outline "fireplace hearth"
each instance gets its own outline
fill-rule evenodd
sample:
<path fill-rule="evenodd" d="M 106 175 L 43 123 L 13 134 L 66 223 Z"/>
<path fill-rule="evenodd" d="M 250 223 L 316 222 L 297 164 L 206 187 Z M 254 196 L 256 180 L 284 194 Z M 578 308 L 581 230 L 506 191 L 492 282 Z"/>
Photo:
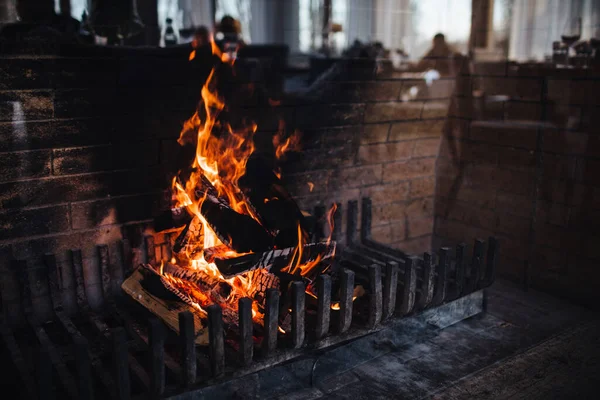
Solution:
<path fill-rule="evenodd" d="M 286 293 L 273 288 L 266 291 L 264 326 L 262 331 L 253 327 L 251 300 L 243 297 L 239 302 L 239 324 L 237 330 L 225 330 L 221 306 L 209 305 L 207 319 L 200 318 L 193 308 L 176 299 L 159 300 L 171 319 L 161 322 L 146 309 L 156 305 L 156 299 L 145 298 L 147 291 L 136 292 L 122 284 L 129 297 L 119 288 L 121 276 L 138 276 L 143 269 L 130 264 L 131 254 L 126 242 L 121 243 L 121 263 L 116 274 L 107 245 L 97 246 L 98 275 L 101 282 L 104 305 L 101 309 L 91 309 L 86 297 L 85 280 L 94 278 L 84 275 L 80 250 L 70 251 L 70 272 L 58 268 L 53 254 L 44 256 L 44 268 L 30 269 L 25 261 L 14 260 L 11 265 L 19 283 L 22 308 L 27 320 L 26 326 L 15 331 L 2 324 L 2 340 L 16 369 L 15 374 L 29 395 L 48 393 L 74 398 L 88 398 L 101 395 L 118 398 L 144 398 L 149 395 L 154 397 L 185 398 L 201 394 L 232 393 L 247 385 L 252 374 L 287 362 L 295 363 L 312 354 L 332 351 L 338 345 L 362 340 L 377 332 L 397 331 L 402 325 L 443 328 L 483 311 L 483 290 L 493 282 L 497 255 L 496 240 L 490 237 L 484 256 L 485 242 L 475 241 L 472 258 L 467 262 L 465 244 L 459 244 L 454 252 L 447 248 L 415 257 L 376 242 L 369 236 L 371 200 L 365 197 L 362 201 L 361 235 L 358 239 L 358 201 L 351 201 L 346 205 L 349 228 L 346 244 L 336 259 L 338 273 L 318 276 L 316 300 L 305 294 L 305 284 L 299 280 L 290 287 L 291 330 L 281 333 L 278 318 Z M 61 275 L 73 272 L 78 313 L 68 317 L 62 307 Z M 32 292 L 49 291 L 54 316 L 49 320 L 38 319 L 41 304 L 35 302 Z M 159 248 L 171 243 L 155 243 L 152 235 L 145 239 L 145 262 L 155 262 Z M 352 296 L 355 284 L 361 284 L 366 292 L 355 300 Z M 339 309 L 332 309 L 331 300 L 339 291 Z M 328 373 L 323 371 L 318 379 L 327 379 Z"/>

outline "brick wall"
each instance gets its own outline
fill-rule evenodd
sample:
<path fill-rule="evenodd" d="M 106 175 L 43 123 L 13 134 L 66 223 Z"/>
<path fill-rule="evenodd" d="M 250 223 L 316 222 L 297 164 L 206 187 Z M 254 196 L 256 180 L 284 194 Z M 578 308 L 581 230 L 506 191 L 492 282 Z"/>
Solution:
<path fill-rule="evenodd" d="M 502 64 L 475 65 L 475 74 L 468 79 L 472 90 L 463 92 L 456 100 L 473 106 L 451 111 L 451 117 L 458 129 L 452 130 L 443 142 L 437 167 L 437 189 L 435 201 L 435 245 L 450 245 L 460 240 L 471 243 L 473 237 L 486 237 L 492 233 L 500 239 L 500 274 L 519 281 L 527 280 L 532 286 L 590 303 L 596 296 L 596 283 L 600 276 L 597 271 L 599 237 L 596 229 L 600 222 L 600 183 L 598 176 L 600 137 L 598 133 L 600 78 L 597 71 L 546 70 L 539 66 L 531 67 Z M 473 98 L 472 92 L 483 97 Z"/>
<path fill-rule="evenodd" d="M 60 267 L 67 262 L 68 249 L 82 248 L 88 295 L 92 302 L 100 298 L 99 275 L 87 271 L 96 271 L 95 245 L 106 243 L 113 247 L 111 253 L 118 254 L 115 247 L 120 238 L 130 239 L 136 248 L 143 232 L 150 228 L 151 217 L 158 209 L 164 197 L 173 144 L 179 135 L 181 123 L 193 113 L 202 80 L 203 69 L 190 65 L 185 57 L 164 57 L 140 52 L 133 55 L 115 54 L 73 57 L 14 55 L 0 58 L 0 253 L 0 270 L 3 276 L 3 306 L 7 314 L 19 312 L 11 301 L 18 294 L 12 285 L 5 282 L 11 277 L 7 272 L 9 257 L 30 259 L 32 268 L 40 266 L 43 253 L 55 253 Z M 73 285 L 73 277 L 63 276 L 66 294 Z"/>
<path fill-rule="evenodd" d="M 41 256 L 47 252 L 56 253 L 59 269 L 68 262 L 68 249 L 82 248 L 88 296 L 93 303 L 102 299 L 95 254 L 97 244 L 109 244 L 113 256 L 118 258 L 117 241 L 125 237 L 136 250 L 144 232 L 152 232 L 152 217 L 164 205 L 165 191 L 181 157 L 181 148 L 176 142 L 183 121 L 194 112 L 201 85 L 210 67 L 187 62 L 187 53 L 166 55 L 147 51 L 124 50 L 117 53 L 58 56 L 11 55 L 0 58 L 0 221 L 3 228 L 0 237 L 3 309 L 9 318 L 19 313 L 17 291 L 7 270 L 10 257 L 29 259 L 32 268 L 41 267 Z M 276 130 L 280 118 L 290 127 L 304 131 L 304 152 L 291 156 L 284 166 L 284 175 L 291 191 L 303 208 L 309 210 L 317 204 L 343 203 L 367 195 L 373 199 L 373 234 L 376 239 L 411 252 L 420 252 L 430 248 L 433 229 L 435 165 L 452 81 L 437 81 L 429 90 L 420 82 L 390 76 L 373 76 L 371 65 L 366 74 L 352 75 L 327 83 L 329 95 L 312 102 L 287 100 L 277 110 L 260 108 L 257 104 L 244 104 L 245 110 L 258 121 L 260 138 L 269 138 Z M 74 278 L 65 274 L 63 282 L 65 296 L 73 296 Z M 402 101 L 413 86 L 419 87 L 418 95 L 409 101 Z M 65 298 L 66 308 L 74 306 L 73 298 Z"/>
<path fill-rule="evenodd" d="M 428 88 L 423 82 L 392 74 L 383 74 L 359 81 L 328 81 L 328 91 L 332 92 L 335 104 L 312 105 L 310 112 L 299 112 L 296 117 L 308 121 L 312 126 L 303 127 L 305 148 L 303 152 L 285 164 L 284 171 L 289 186 L 301 205 L 308 208 L 317 203 L 328 205 L 335 201 L 345 204 L 349 200 L 370 196 L 373 202 L 373 219 L 372 232 L 374 239 L 412 253 L 430 250 L 432 241 L 435 185 L 435 167 L 454 80 L 439 80 Z M 412 87 L 419 89 L 415 96 L 407 99 L 408 94 Z M 345 213 L 341 232 L 345 232 Z"/>

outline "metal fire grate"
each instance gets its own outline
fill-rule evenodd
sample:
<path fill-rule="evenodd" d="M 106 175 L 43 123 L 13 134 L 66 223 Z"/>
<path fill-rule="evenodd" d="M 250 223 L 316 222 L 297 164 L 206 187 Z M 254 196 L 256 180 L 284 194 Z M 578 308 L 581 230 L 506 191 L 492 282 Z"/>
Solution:
<path fill-rule="evenodd" d="M 307 309 L 303 282 L 294 282 L 291 289 L 292 330 L 284 335 L 278 332 L 279 292 L 270 288 L 266 294 L 265 330 L 262 345 L 258 349 L 254 343 L 250 299 L 241 299 L 239 306 L 239 331 L 234 340 L 224 334 L 221 307 L 214 305 L 208 308 L 209 346 L 197 347 L 194 343 L 194 316 L 188 311 L 179 314 L 180 336 L 166 330 L 163 323 L 115 289 L 121 282 L 112 277 L 108 245 L 98 246 L 98 259 L 104 303 L 101 310 L 92 310 L 86 297 L 81 250 L 71 250 L 69 264 L 74 277 L 78 312 L 71 317 L 63 311 L 59 271 L 54 255 L 44 256 L 45 270 L 29 270 L 25 261 L 15 260 L 12 265 L 20 283 L 20 294 L 27 326 L 13 330 L 3 323 L 0 332 L 7 356 L 12 362 L 24 398 L 116 398 L 120 399 L 178 397 L 200 393 L 201 388 L 248 374 L 297 357 L 305 353 L 357 338 L 381 329 L 393 321 L 469 294 L 488 286 L 493 282 L 497 252 L 496 240 L 490 237 L 484 257 L 485 242 L 475 241 L 471 262 L 466 262 L 466 245 L 459 244 L 452 258 L 448 248 L 441 248 L 437 254 L 426 253 L 421 257 L 413 257 L 374 241 L 370 238 L 371 200 L 363 198 L 360 237 L 358 239 L 358 202 L 349 201 L 347 213 L 348 219 L 346 243 L 338 261 L 342 268 L 335 283 L 340 289 L 340 310 L 331 313 L 332 276 L 321 275 L 318 279 L 316 305 Z M 36 321 L 29 282 L 48 287 L 54 317 L 49 321 Z M 353 288 L 358 281 L 365 286 L 366 295 L 353 303 Z M 146 248 L 148 258 L 155 258 L 153 237 L 147 237 Z M 131 264 L 119 256 L 123 262 L 118 266 L 126 277 L 131 271 Z M 130 255 L 127 243 L 122 242 L 122 255 Z"/>

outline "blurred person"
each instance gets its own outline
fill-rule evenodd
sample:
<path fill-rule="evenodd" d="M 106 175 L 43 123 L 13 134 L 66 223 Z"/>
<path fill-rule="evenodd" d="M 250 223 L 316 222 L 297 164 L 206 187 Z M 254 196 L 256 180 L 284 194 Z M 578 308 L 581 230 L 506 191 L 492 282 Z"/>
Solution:
<path fill-rule="evenodd" d="M 422 70 L 435 69 L 442 75 L 450 75 L 454 69 L 453 66 L 453 58 L 460 54 L 447 44 L 444 34 L 439 33 L 434 36 L 431 49 L 422 57 L 416 67 L 417 70 Z"/>
<path fill-rule="evenodd" d="M 200 47 L 208 45 L 210 42 L 210 33 L 208 28 L 204 26 L 201 26 L 196 29 L 194 33 L 193 44 L 194 47 Z"/>
<path fill-rule="evenodd" d="M 237 56 L 237 50 L 246 45 L 241 34 L 242 30 L 239 21 L 229 15 L 225 15 L 217 25 L 215 31 L 215 42 L 223 52 L 228 54 L 234 60 Z"/>

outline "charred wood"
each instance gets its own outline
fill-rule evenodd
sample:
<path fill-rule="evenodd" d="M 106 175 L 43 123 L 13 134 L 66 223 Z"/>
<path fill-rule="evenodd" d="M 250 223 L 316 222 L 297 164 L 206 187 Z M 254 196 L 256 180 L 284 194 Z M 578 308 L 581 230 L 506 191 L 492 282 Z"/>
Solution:
<path fill-rule="evenodd" d="M 242 273 L 258 269 L 264 269 L 272 273 L 277 273 L 291 263 L 297 255 L 296 246 L 283 249 L 275 249 L 256 254 L 251 254 L 231 259 L 223 259 L 215 258 L 214 262 L 217 266 L 220 272 L 226 277 L 232 277 Z M 304 245 L 302 249 L 302 258 L 299 264 L 304 264 L 311 261 L 315 261 L 320 255 L 322 261 L 329 259 L 335 254 L 335 242 L 328 243 L 317 243 Z"/>

